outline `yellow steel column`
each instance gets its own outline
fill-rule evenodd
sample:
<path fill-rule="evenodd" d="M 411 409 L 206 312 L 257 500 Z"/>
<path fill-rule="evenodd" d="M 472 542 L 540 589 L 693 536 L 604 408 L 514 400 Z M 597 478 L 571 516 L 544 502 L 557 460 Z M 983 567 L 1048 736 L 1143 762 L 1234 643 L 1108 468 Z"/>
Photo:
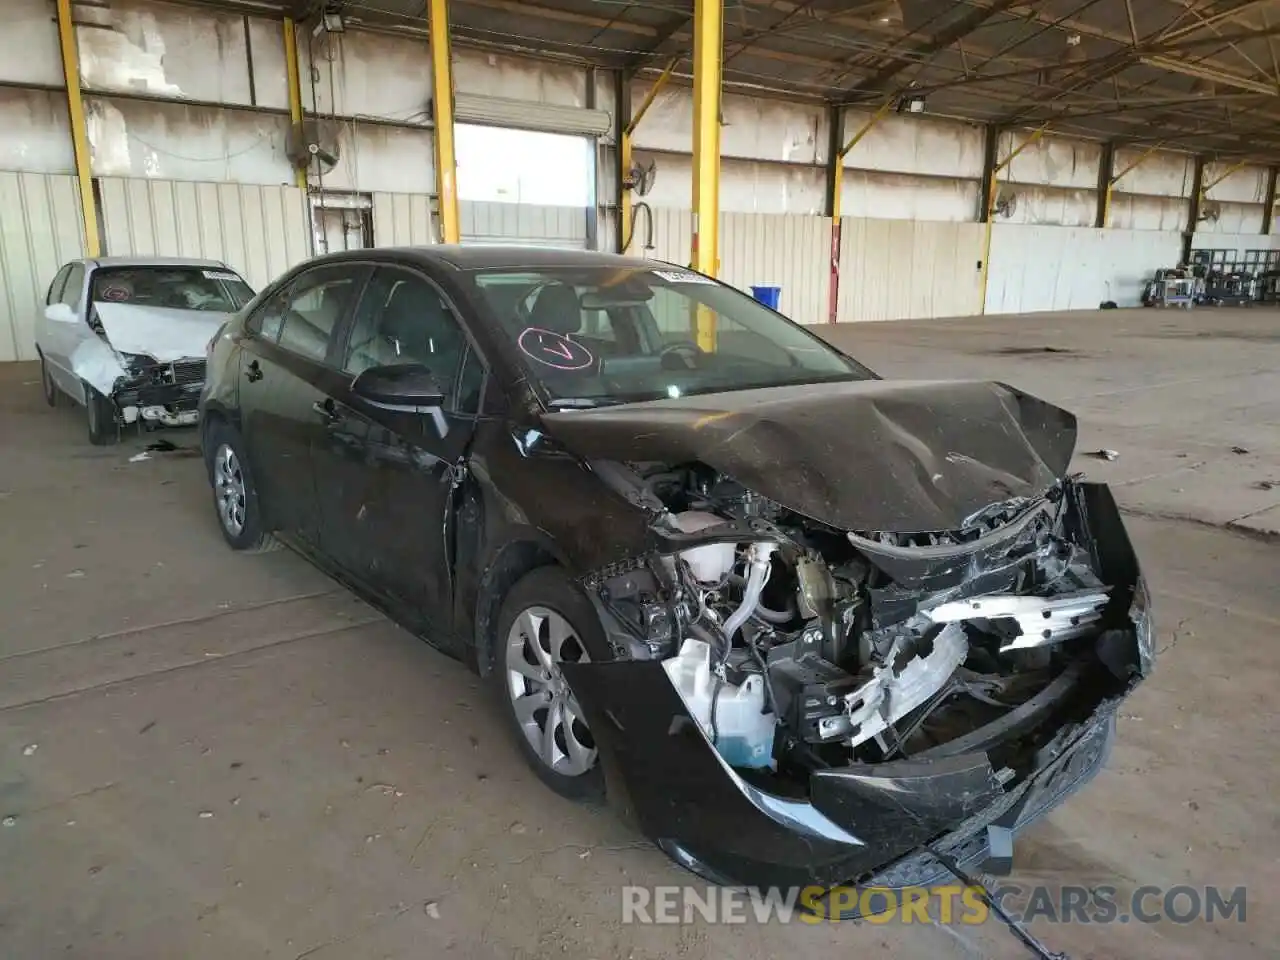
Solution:
<path fill-rule="evenodd" d="M 1134 160 L 1119 171 L 1109 176 L 1104 196 L 1102 226 L 1107 227 L 1113 198 L 1114 188 L 1118 181 L 1138 167 L 1162 146 L 1162 142 L 1157 142 L 1149 147 Z"/>
<path fill-rule="evenodd" d="M 691 260 L 692 268 L 710 276 L 718 274 L 718 239 L 720 152 L 720 118 L 723 50 L 723 0 L 694 0 L 694 53 L 693 222 Z M 715 313 L 700 307 L 696 321 L 696 340 L 703 350 L 714 350 L 716 341 Z"/>
<path fill-rule="evenodd" d="M 982 314 L 986 313 L 993 222 L 998 190 L 998 175 L 1024 150 L 1038 142 L 1047 131 L 1049 124 L 1045 123 L 1034 131 L 1022 144 L 1013 149 L 1008 157 L 995 164 L 991 172 L 988 186 L 981 275 L 982 303 Z"/>
<path fill-rule="evenodd" d="M 283 21 L 283 38 L 290 117 L 292 125 L 296 127 L 304 121 L 296 31 L 294 19 L 286 17 Z M 296 167 L 295 172 L 295 185 L 301 189 L 307 190 L 307 171 L 305 167 Z"/>
<path fill-rule="evenodd" d="M 457 187 L 454 132 L 453 86 L 447 8 L 447 0 L 428 0 L 429 34 L 432 62 L 434 121 L 434 147 L 439 217 L 442 242 L 452 244 L 460 243 L 460 219 Z"/>
<path fill-rule="evenodd" d="M 93 190 L 91 163 L 80 83 L 77 42 L 71 11 L 71 0 L 56 0 L 56 13 L 62 65 L 65 79 L 69 120 L 83 222 L 86 256 L 97 257 L 102 253 L 98 224 L 96 203 Z"/>

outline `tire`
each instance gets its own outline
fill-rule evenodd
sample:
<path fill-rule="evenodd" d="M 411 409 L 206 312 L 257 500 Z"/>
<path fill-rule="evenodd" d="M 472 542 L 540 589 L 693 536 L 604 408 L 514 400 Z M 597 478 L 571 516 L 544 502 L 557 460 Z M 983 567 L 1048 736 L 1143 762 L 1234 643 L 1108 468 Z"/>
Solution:
<path fill-rule="evenodd" d="M 243 440 L 232 426 L 221 422 L 210 426 L 207 436 L 208 465 L 215 512 L 223 537 L 232 549 L 244 553 L 264 553 L 278 549 L 283 545 L 263 528 L 261 510 L 251 468 L 245 455 Z"/>
<path fill-rule="evenodd" d="M 121 437 L 121 429 L 117 417 L 117 408 L 113 401 L 103 395 L 89 384 L 84 382 L 85 403 L 89 441 L 96 446 L 107 446 L 117 444 Z"/>
<path fill-rule="evenodd" d="M 579 662 L 604 659 L 608 648 L 599 619 L 589 600 L 559 567 L 550 566 L 534 569 L 514 585 L 502 603 L 497 622 L 497 646 L 491 678 L 501 712 L 524 759 L 543 783 L 556 793 L 571 800 L 598 803 L 604 800 L 604 778 L 595 745 L 571 690 L 558 671 L 546 668 L 557 659 Z M 550 745 L 555 767 L 544 758 L 547 746 L 546 723 L 556 716 Z M 524 672 L 512 671 L 516 656 L 523 660 Z M 537 642 L 543 657 L 534 652 L 529 642 Z"/>
<path fill-rule="evenodd" d="M 47 362 L 41 352 L 40 357 L 40 362 L 42 385 L 45 401 L 49 407 L 54 408 L 58 406 L 60 392 L 49 371 Z"/>

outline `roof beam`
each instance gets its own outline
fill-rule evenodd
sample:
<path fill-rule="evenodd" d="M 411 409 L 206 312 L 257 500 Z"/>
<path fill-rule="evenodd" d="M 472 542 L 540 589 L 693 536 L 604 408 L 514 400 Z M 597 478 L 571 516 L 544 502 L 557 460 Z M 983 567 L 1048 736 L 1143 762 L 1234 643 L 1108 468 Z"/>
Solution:
<path fill-rule="evenodd" d="M 908 55 L 892 57 L 878 70 L 869 77 L 843 92 L 847 98 L 862 94 L 882 91 L 899 73 L 918 62 L 920 57 L 934 54 L 960 41 L 982 26 L 992 17 L 1013 7 L 1020 0 L 991 0 L 990 5 L 971 10 L 958 20 L 910 49 Z"/>

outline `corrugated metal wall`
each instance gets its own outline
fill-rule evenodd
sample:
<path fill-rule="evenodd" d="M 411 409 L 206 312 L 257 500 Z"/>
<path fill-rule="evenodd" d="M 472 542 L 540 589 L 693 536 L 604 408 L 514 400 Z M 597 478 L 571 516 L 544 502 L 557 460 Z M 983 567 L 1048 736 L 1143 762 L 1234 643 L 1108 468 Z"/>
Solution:
<path fill-rule="evenodd" d="M 967 316 L 981 312 L 981 279 L 977 264 L 982 255 L 983 228 L 980 224 L 966 223 L 843 218 L 842 224 L 838 322 Z"/>
<path fill-rule="evenodd" d="M 423 194 L 389 193 L 373 193 L 372 198 L 372 209 L 374 245 L 381 247 L 426 245 L 437 242 L 434 231 L 431 198 Z"/>
<path fill-rule="evenodd" d="M 463 243 L 498 243 L 583 249 L 586 244 L 586 208 L 476 201 L 461 201 L 460 206 L 461 231 Z"/>
<path fill-rule="evenodd" d="M 809 324 L 826 321 L 829 282 L 828 253 L 830 246 L 830 219 L 798 214 L 757 214 L 729 213 L 720 216 L 720 279 L 748 293 L 751 285 L 781 286 L 780 312 L 798 322 Z M 648 234 L 643 212 L 637 214 L 636 232 L 629 254 L 686 265 L 689 261 L 692 232 L 692 214 L 688 211 L 658 208 L 654 210 L 653 249 L 645 250 Z"/>
<path fill-rule="evenodd" d="M 987 298 L 987 313 L 1014 313 L 1063 310 L 1094 310 L 1104 301 L 1112 300 L 1122 307 L 1139 305 L 1144 284 L 1156 267 L 1176 265 L 1181 255 L 1182 234 L 1170 231 L 1100 229 L 996 223 L 993 230 Z"/>
<path fill-rule="evenodd" d="M 105 252 L 112 255 L 168 255 L 219 259 L 240 272 L 254 288 L 261 288 L 285 270 L 310 256 L 313 238 L 305 192 L 293 186 L 262 186 L 116 178 L 100 179 Z"/>
<path fill-rule="evenodd" d="M 82 220 L 75 178 L 65 175 L 0 173 L 0 361 L 35 359 L 35 324 L 42 310 L 48 286 L 63 263 L 83 256 Z"/>
<path fill-rule="evenodd" d="M 1197 231 L 1193 236 L 1192 249 L 1235 249 L 1242 259 L 1245 252 L 1249 250 L 1269 250 L 1280 249 L 1280 234 L 1262 235 L 1255 233 L 1238 234 Z"/>

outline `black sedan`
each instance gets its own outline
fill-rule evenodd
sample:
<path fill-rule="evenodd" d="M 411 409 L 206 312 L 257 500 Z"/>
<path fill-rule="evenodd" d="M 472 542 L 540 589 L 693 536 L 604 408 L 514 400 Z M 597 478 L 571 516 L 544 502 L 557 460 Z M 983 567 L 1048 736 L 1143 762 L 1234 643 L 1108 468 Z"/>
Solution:
<path fill-rule="evenodd" d="M 248 552 L 285 542 L 424 638 L 488 677 L 524 756 L 548 787 L 572 798 L 608 797 L 679 863 L 715 882 L 762 886 L 932 883 L 953 866 L 1007 858 L 1014 834 L 1096 773 L 1112 740 L 1118 703 L 1153 666 L 1147 592 L 1109 489 L 1068 474 L 1076 420 L 1063 410 L 996 382 L 889 382 L 739 291 L 677 266 L 585 252 L 440 246 L 343 253 L 306 262 L 261 292 L 212 342 L 200 425 L 217 514 L 229 545 Z"/>

